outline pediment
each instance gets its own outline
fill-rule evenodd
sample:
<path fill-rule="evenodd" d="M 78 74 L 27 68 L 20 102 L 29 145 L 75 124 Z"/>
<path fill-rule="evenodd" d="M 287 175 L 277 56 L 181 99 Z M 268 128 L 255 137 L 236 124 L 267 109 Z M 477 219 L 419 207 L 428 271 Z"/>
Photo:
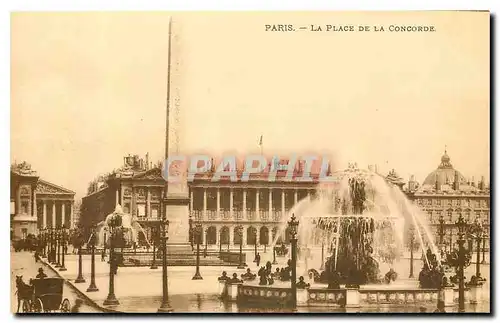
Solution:
<path fill-rule="evenodd" d="M 133 177 L 134 179 L 151 180 L 164 180 L 162 174 L 162 169 L 158 168 L 154 168 L 149 170 L 138 174 Z"/>
<path fill-rule="evenodd" d="M 38 194 L 75 194 L 75 192 L 56 185 L 49 182 L 43 180 L 39 180 L 35 191 Z"/>

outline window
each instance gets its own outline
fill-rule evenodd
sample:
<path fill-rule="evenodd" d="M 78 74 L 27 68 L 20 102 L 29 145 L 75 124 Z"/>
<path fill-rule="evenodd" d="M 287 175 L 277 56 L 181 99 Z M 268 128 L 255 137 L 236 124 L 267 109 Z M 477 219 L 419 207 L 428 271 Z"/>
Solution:
<path fill-rule="evenodd" d="M 153 219 L 157 219 L 158 217 L 158 206 L 152 206 L 151 209 L 151 218 Z"/>
<path fill-rule="evenodd" d="M 441 200 L 439 199 L 436 200 L 436 205 L 441 206 Z"/>
<path fill-rule="evenodd" d="M 145 205 L 143 204 L 137 204 L 137 212 L 139 217 L 144 217 L 145 215 Z"/>
<path fill-rule="evenodd" d="M 22 201 L 21 204 L 21 214 L 28 214 L 28 212 L 29 202 L 27 201 Z"/>

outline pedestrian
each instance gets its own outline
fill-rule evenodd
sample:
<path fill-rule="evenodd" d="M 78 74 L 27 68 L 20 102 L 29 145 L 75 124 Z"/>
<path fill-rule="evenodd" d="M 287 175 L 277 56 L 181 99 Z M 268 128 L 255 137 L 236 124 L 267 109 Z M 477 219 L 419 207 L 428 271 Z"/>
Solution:
<path fill-rule="evenodd" d="M 257 253 L 256 257 L 256 261 L 257 267 L 259 267 L 261 259 L 261 257 L 259 253 Z"/>
<path fill-rule="evenodd" d="M 43 279 L 47 277 L 47 276 L 44 272 L 42 267 L 41 266 L 38 270 L 38 274 L 36 276 L 37 279 Z"/>
<path fill-rule="evenodd" d="M 36 250 L 34 254 L 35 262 L 37 263 L 40 259 L 38 250 Z"/>
<path fill-rule="evenodd" d="M 106 249 L 103 249 L 101 255 L 101 262 L 104 262 L 105 261 L 106 253 Z"/>

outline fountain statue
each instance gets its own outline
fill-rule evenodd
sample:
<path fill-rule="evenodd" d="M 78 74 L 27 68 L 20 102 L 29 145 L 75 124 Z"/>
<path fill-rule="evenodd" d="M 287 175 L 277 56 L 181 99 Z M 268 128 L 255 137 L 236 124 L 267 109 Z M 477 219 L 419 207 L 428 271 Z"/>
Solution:
<path fill-rule="evenodd" d="M 299 219 L 298 238 L 298 250 L 303 251 L 298 254 L 298 271 L 315 277 L 321 282 L 334 286 L 341 284 L 356 286 L 377 283 L 392 283 L 398 276 L 394 269 L 396 264 L 401 260 L 407 243 L 404 237 L 413 227 L 420 246 L 431 249 L 434 254 L 438 254 L 429 225 L 425 222 L 426 216 L 410 202 L 398 186 L 375 172 L 360 169 L 354 164 L 350 164 L 348 169 L 331 174 L 338 181 L 320 184 L 314 198 L 307 198 L 300 201 L 289 211 Z M 322 244 L 326 245 L 329 254 L 322 265 L 320 253 Z M 274 246 L 287 227 L 285 218 L 272 246 Z M 311 269 L 323 267 L 326 269 L 321 274 Z M 424 253 L 424 261 L 429 264 L 429 261 Z"/>
<path fill-rule="evenodd" d="M 109 246 L 109 235 L 106 236 L 106 233 L 110 231 L 109 228 L 115 225 L 116 220 L 119 219 L 120 225 L 123 231 L 123 235 L 125 242 L 125 246 L 129 247 L 138 243 L 138 233 L 142 232 L 147 245 L 150 246 L 150 244 L 142 227 L 138 222 L 136 218 L 129 214 L 123 212 L 121 207 L 118 203 L 115 208 L 114 212 L 106 216 L 105 220 L 97 224 L 97 245 L 102 247 L 103 246 Z"/>

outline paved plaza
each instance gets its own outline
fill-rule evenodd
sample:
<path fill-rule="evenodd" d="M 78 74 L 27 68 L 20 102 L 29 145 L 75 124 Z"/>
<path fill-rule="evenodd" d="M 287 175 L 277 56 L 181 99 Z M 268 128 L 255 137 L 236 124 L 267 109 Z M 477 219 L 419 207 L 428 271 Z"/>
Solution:
<path fill-rule="evenodd" d="M 147 267 L 120 267 L 115 278 L 115 294 L 120 303 L 116 306 L 104 306 L 103 303 L 107 296 L 109 288 L 109 263 L 101 261 L 100 256 L 96 256 L 95 266 L 96 270 L 95 281 L 99 291 L 93 292 L 86 291 L 90 283 L 90 277 L 91 255 L 82 256 L 83 264 L 82 268 L 85 283 L 74 283 L 78 273 L 78 255 L 69 254 L 65 258 L 65 264 L 67 271 L 59 271 L 47 263 L 49 276 L 58 275 L 66 280 L 69 286 L 64 289 L 65 297 L 70 297 L 73 305 L 75 298 L 83 298 L 86 304 L 81 312 L 156 312 L 161 303 L 162 287 L 162 268 L 154 269 Z M 223 270 L 229 275 L 233 273 L 242 274 L 247 270 L 223 266 L 199 267 L 204 280 L 190 280 L 195 272 L 195 267 L 171 266 L 168 270 L 169 301 L 175 312 L 251 312 L 257 309 L 239 309 L 235 303 L 223 302 L 220 298 L 220 286 L 217 280 Z M 409 279 L 409 259 L 403 259 L 395 268 L 399 276 L 393 287 L 399 286 L 418 285 L 417 279 L 421 266 L 421 260 L 414 260 L 414 279 Z M 13 253 L 12 260 L 13 266 L 24 267 L 24 280 L 28 279 L 36 274 L 37 267 L 31 254 L 27 253 Z M 359 309 L 362 312 L 418 312 L 420 308 L 383 306 Z M 489 265 L 481 265 L 482 276 L 488 280 L 482 289 L 483 299 L 489 300 L 489 282 L 490 278 Z M 485 301 L 477 305 L 466 304 L 466 311 L 475 312 L 489 312 L 489 301 Z M 298 312 L 343 312 L 343 309 L 321 308 L 299 308 Z M 260 251 L 262 258 L 261 267 L 268 260 L 272 260 L 272 253 Z M 279 264 L 272 267 L 285 267 L 287 257 L 277 257 Z M 475 265 L 473 264 L 466 269 L 466 276 L 470 277 L 475 271 Z M 255 263 L 248 261 L 249 267 L 256 274 L 257 268 Z M 247 259 L 253 260 L 253 252 L 247 252 Z M 277 282 L 275 286 L 280 285 L 288 286 L 289 283 Z M 455 312 L 457 308 L 448 308 L 447 312 Z M 434 311 L 429 307 L 428 311 Z"/>

